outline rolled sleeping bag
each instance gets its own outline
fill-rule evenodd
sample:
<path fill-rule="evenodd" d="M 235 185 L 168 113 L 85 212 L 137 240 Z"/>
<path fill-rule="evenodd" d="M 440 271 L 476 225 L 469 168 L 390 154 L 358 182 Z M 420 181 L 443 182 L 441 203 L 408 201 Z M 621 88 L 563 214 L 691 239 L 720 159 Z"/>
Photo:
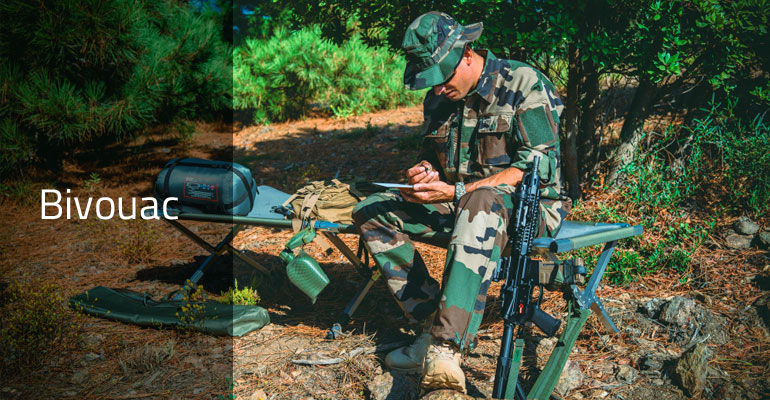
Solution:
<path fill-rule="evenodd" d="M 257 185 L 249 169 L 237 163 L 226 161 L 216 161 L 194 158 L 177 158 L 168 162 L 156 179 L 154 190 L 156 198 L 162 201 L 170 197 L 177 197 L 177 201 L 168 203 L 172 207 L 183 212 L 244 216 L 249 214 L 253 206 L 257 191 Z"/>

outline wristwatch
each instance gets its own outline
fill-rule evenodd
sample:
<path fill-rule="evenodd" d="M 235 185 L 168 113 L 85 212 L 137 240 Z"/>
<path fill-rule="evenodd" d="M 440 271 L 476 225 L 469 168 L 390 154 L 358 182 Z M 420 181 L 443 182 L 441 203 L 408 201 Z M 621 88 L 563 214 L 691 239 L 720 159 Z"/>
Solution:
<path fill-rule="evenodd" d="M 454 203 L 456 206 L 460 198 L 466 194 L 466 190 L 465 186 L 463 182 L 457 182 L 455 185 Z"/>

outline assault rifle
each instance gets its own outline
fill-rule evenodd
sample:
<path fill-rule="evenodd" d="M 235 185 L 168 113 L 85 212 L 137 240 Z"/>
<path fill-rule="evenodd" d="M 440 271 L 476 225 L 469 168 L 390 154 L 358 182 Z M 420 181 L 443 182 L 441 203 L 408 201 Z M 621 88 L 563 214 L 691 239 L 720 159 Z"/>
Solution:
<path fill-rule="evenodd" d="M 521 349 L 523 345 L 523 323 L 531 321 L 548 336 L 553 336 L 559 329 L 561 322 L 540 309 L 539 305 L 543 294 L 543 289 L 539 279 L 539 264 L 529 258 L 532 242 L 538 229 L 540 209 L 540 195 L 538 170 L 540 157 L 536 156 L 531 169 L 524 177 L 513 197 L 517 205 L 515 212 L 515 218 L 509 225 L 508 247 L 512 250 L 510 256 L 502 258 L 491 278 L 495 281 L 505 280 L 501 293 L 504 328 L 497 365 L 493 393 L 493 398 L 511 398 L 515 389 L 516 397 L 523 400 L 525 396 L 517 377 L 521 361 Z M 514 333 L 516 333 L 516 353 L 512 346 Z M 538 298 L 533 298 L 534 290 L 537 286 L 539 290 Z"/>

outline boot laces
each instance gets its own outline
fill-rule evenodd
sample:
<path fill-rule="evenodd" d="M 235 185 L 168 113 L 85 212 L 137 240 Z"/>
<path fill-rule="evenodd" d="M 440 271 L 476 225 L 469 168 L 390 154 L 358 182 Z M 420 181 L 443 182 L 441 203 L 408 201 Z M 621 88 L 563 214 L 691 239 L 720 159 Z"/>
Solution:
<path fill-rule="evenodd" d="M 458 352 L 454 344 L 450 341 L 443 341 L 443 342 L 436 344 L 431 345 L 429 351 L 430 357 L 433 359 L 439 359 L 450 360 L 455 358 Z"/>

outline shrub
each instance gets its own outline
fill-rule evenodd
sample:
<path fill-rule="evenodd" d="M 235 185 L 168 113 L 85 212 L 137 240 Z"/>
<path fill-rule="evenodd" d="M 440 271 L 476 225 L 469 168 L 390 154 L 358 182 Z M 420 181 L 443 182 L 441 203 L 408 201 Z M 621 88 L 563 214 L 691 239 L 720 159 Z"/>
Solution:
<path fill-rule="evenodd" d="M 743 214 L 747 208 L 758 217 L 764 216 L 770 209 L 770 154 L 767 150 L 770 146 L 770 126 L 763 119 L 764 115 L 760 114 L 749 120 L 736 114 L 737 101 L 728 99 L 725 105 L 712 102 L 701 118 L 694 119 L 692 126 L 681 128 L 669 125 L 660 139 L 655 140 L 647 151 L 636 155 L 634 161 L 625 167 L 625 171 L 630 178 L 630 182 L 622 189 L 628 200 L 641 207 L 674 209 L 702 197 L 703 192 L 712 192 L 729 197 L 729 201 L 721 202 L 721 207 Z M 671 154 L 672 147 L 677 154 Z"/>
<path fill-rule="evenodd" d="M 733 207 L 750 209 L 758 216 L 765 216 L 770 210 L 770 137 L 770 125 L 764 121 L 764 114 L 758 115 L 751 120 L 739 117 L 734 112 L 737 106 L 737 100 L 728 99 L 725 105 L 717 104 L 712 101 L 706 115 L 702 118 L 696 119 L 691 129 L 695 150 L 708 155 L 714 167 L 710 174 L 704 174 L 704 178 L 708 179 L 716 175 L 717 184 L 724 184 L 732 198 L 726 203 Z"/>
<path fill-rule="evenodd" d="M 257 282 L 252 281 L 252 283 L 239 289 L 237 278 L 234 282 L 234 287 L 225 292 L 221 293 L 223 297 L 222 302 L 227 304 L 242 305 L 255 305 L 261 300 L 255 287 Z"/>
<path fill-rule="evenodd" d="M 583 218 L 605 222 L 629 222 L 633 219 L 645 227 L 645 239 L 634 241 L 631 252 L 618 251 L 613 257 L 607 272 L 612 283 L 621 284 L 658 271 L 667 270 L 680 275 L 683 281 L 688 278 L 693 254 L 713 230 L 720 215 L 724 212 L 743 214 L 749 211 L 757 217 L 765 216 L 770 209 L 770 144 L 770 126 L 764 122 L 762 114 L 750 120 L 737 114 L 737 101 L 728 99 L 725 106 L 712 102 L 701 118 L 694 119 L 692 126 L 687 127 L 669 126 L 660 136 L 655 138 L 646 150 L 635 155 L 634 161 L 624 167 L 629 179 L 619 192 L 622 198 L 621 202 L 613 204 L 599 203 L 593 210 L 575 209 L 578 214 L 589 214 Z M 712 217 L 694 222 L 688 218 L 694 205 L 710 213 Z M 585 250 L 583 256 L 587 258 L 597 256 L 595 250 Z"/>
<path fill-rule="evenodd" d="M 82 326 L 67 307 L 67 298 L 55 283 L 38 280 L 33 282 L 14 281 L 4 290 L 0 307 L 0 371 L 0 375 L 5 376 L 32 370 L 52 358 L 66 354 L 78 346 Z"/>
<path fill-rule="evenodd" d="M 415 105 L 421 101 L 423 94 L 419 92 L 410 92 L 403 86 L 402 79 L 405 62 L 402 57 L 394 55 L 384 49 L 368 47 L 357 34 L 339 46 L 322 37 L 320 27 L 314 26 L 291 33 L 285 29 L 277 29 L 270 39 L 246 39 L 243 45 L 235 49 L 233 57 L 233 105 L 235 109 L 254 110 L 254 118 L 257 123 L 267 123 L 303 117 L 313 103 L 319 105 L 336 116 L 341 117 L 404 105 Z"/>
<path fill-rule="evenodd" d="M 120 255 L 124 258 L 127 263 L 132 264 L 145 262 L 150 258 L 154 251 L 156 246 L 160 239 L 159 234 L 152 221 L 148 221 L 141 219 L 132 219 L 125 222 L 126 229 L 125 233 L 118 236 L 115 240 L 115 247 Z"/>
<path fill-rule="evenodd" d="M 209 300 L 208 294 L 202 286 L 187 280 L 184 286 L 181 290 L 182 298 L 182 304 L 176 314 L 182 324 L 179 328 L 183 331 L 193 331 L 199 329 L 206 320 L 206 305 Z"/>

